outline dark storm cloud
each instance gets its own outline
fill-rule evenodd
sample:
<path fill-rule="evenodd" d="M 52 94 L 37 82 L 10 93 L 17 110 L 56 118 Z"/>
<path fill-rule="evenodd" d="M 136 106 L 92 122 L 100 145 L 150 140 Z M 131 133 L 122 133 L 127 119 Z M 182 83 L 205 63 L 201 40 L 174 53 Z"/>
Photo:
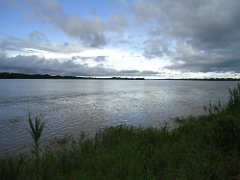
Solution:
<path fill-rule="evenodd" d="M 79 60 L 79 59 L 83 61 L 85 61 L 93 59 L 95 57 L 87 57 L 83 56 L 85 57 L 81 56 L 74 56 L 73 55 L 72 60 Z"/>
<path fill-rule="evenodd" d="M 96 62 L 102 62 L 106 61 L 107 56 L 98 56 L 92 59 Z"/>
<path fill-rule="evenodd" d="M 145 47 L 144 50 L 144 56 L 149 59 L 151 59 L 157 57 L 161 57 L 167 55 L 169 55 L 170 52 L 168 48 L 169 44 L 167 44 L 167 42 L 162 40 L 156 39 L 151 39 L 144 42 Z"/>
<path fill-rule="evenodd" d="M 135 70 L 124 70 L 120 71 L 121 74 L 126 75 L 134 75 L 139 73 L 141 71 Z"/>
<path fill-rule="evenodd" d="M 94 47 L 98 47 L 103 46 L 107 44 L 107 39 L 105 35 L 105 26 L 101 19 L 97 16 L 93 16 L 89 18 L 85 18 L 77 16 L 70 16 L 66 14 L 63 7 L 58 1 L 54 0 L 46 0 L 42 1 L 32 0 L 28 0 L 28 1 L 31 6 L 33 10 L 34 15 L 42 19 L 44 22 L 52 24 L 65 33 L 71 37 L 80 39 L 84 44 Z"/>
<path fill-rule="evenodd" d="M 142 71 L 140 74 L 144 76 L 155 75 L 161 74 L 159 72 L 153 71 Z"/>
<path fill-rule="evenodd" d="M 33 74 L 39 73 L 40 74 L 63 75 L 86 76 L 138 76 L 142 76 L 146 74 L 149 74 L 151 72 L 145 71 L 147 72 L 141 72 L 137 70 L 123 71 L 119 71 L 112 69 L 106 68 L 101 64 L 95 67 L 89 67 L 88 64 L 79 64 L 74 61 L 71 59 L 64 61 L 63 62 L 56 59 L 50 59 L 40 58 L 36 56 L 25 56 L 7 57 L 4 55 L 0 55 L 0 72 L 13 72 Z M 151 74 L 154 73 L 153 71 Z"/>
<path fill-rule="evenodd" d="M 135 0 L 129 7 L 134 14 L 139 24 L 144 25 L 149 25 L 149 34 L 150 38 L 148 43 L 145 43 L 145 56 L 149 58 L 158 57 L 162 57 L 166 52 L 170 57 L 173 64 L 172 69 L 199 71 L 232 71 L 239 72 L 240 66 L 236 67 L 239 63 L 238 52 L 240 48 L 240 0 L 200 0 L 180 0 L 176 1 L 156 0 L 144 1 L 146 0 Z M 184 43 L 193 50 L 194 50 L 193 55 L 186 51 L 179 52 L 178 50 L 169 52 L 168 51 L 176 46 L 180 46 Z M 168 48 L 162 47 L 162 43 L 155 40 L 159 38 L 163 38 L 171 41 L 172 43 L 168 44 Z M 178 61 L 182 61 L 182 63 L 178 63 Z"/>
<path fill-rule="evenodd" d="M 16 72 L 25 73 L 38 73 L 43 74 L 47 73 L 49 74 L 70 75 L 77 75 L 82 76 L 86 75 L 93 76 L 108 75 L 117 74 L 117 71 L 110 69 L 99 67 L 89 67 L 85 65 L 78 64 L 73 61 L 70 59 L 63 62 L 59 61 L 55 59 L 49 59 L 49 60 L 35 56 L 21 56 L 11 57 L 1 56 L 0 59 L 0 71 Z"/>
<path fill-rule="evenodd" d="M 240 12 L 239 10 L 240 6 L 240 2 L 237 0 L 231 0 L 227 1 L 223 0 L 203 0 L 199 1 L 195 0 L 180 0 L 176 1 L 156 0 L 151 0 L 147 1 L 143 0 L 136 0 L 133 4 L 132 9 L 136 16 L 137 20 L 142 21 L 142 23 L 150 22 L 151 21 L 155 21 L 157 26 L 150 31 L 156 35 L 170 35 L 180 39 L 193 38 L 198 41 L 204 43 L 217 44 L 230 39 L 231 43 L 234 38 L 236 42 L 235 36 L 239 37 L 240 24 L 239 20 Z"/>
<path fill-rule="evenodd" d="M 193 56 L 185 56 L 183 61 L 175 61 L 174 64 L 166 68 L 173 69 L 179 69 L 184 71 L 201 72 L 229 72 L 227 71 L 233 72 L 240 73 L 240 61 L 239 56 L 240 58 L 240 53 L 238 52 L 230 53 L 232 52 L 226 51 L 228 52 L 206 53 L 205 53 Z M 184 57 L 178 57 L 175 59 L 180 59 Z"/>

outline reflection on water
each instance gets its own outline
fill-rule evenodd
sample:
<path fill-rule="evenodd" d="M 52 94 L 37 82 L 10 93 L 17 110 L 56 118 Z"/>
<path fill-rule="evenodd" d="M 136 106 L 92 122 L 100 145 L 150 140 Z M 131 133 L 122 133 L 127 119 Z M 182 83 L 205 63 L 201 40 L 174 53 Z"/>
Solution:
<path fill-rule="evenodd" d="M 156 127 L 160 126 L 171 117 L 201 114 L 204 113 L 203 106 L 208 104 L 210 99 L 214 103 L 220 100 L 225 103 L 228 98 L 228 88 L 235 86 L 238 82 L 176 81 L 159 81 L 153 80 L 137 81 L 115 80 L 0 80 L 0 152 L 24 149 L 24 146 L 28 146 L 30 141 L 30 137 L 26 131 L 28 114 L 30 112 L 32 116 L 39 115 L 42 120 L 46 121 L 46 128 L 44 132 L 44 138 L 55 137 L 61 137 L 67 134 L 76 135 L 83 131 L 88 135 L 92 135 L 98 130 L 105 127 L 121 124 L 126 124 L 138 126 L 152 126 Z"/>

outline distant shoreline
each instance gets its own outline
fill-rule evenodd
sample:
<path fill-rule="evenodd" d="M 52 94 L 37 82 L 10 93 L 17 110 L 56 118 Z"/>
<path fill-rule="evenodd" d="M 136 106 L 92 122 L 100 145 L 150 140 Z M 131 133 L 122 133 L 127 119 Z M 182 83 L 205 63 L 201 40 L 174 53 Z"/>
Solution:
<path fill-rule="evenodd" d="M 69 76 L 51 75 L 47 74 L 41 75 L 43 74 L 30 74 L 14 73 L 2 72 L 4 73 L 0 73 L 0 79 L 64 79 L 89 80 L 175 80 L 194 81 L 240 81 L 240 79 L 238 78 L 206 78 L 202 79 L 196 78 L 168 78 L 160 79 L 162 78 L 154 79 L 137 78 L 123 77 L 94 77 L 88 76 L 90 77 L 80 76 L 81 77 L 75 76 Z"/>

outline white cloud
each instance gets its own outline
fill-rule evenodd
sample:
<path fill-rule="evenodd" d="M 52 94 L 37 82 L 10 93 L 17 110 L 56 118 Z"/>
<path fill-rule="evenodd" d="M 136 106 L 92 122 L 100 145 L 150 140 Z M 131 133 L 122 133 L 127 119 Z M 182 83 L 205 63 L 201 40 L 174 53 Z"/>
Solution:
<path fill-rule="evenodd" d="M 131 1 L 125 0 L 120 0 L 124 5 L 115 11 L 110 11 L 101 16 L 94 13 L 83 16 L 66 13 L 64 5 L 61 1 L 53 0 L 45 0 L 41 1 L 33 0 L 28 0 L 35 20 L 38 20 L 45 25 L 53 27 L 63 35 L 66 42 L 60 41 L 50 41 L 46 35 L 50 36 L 51 33 L 32 30 L 26 38 L 6 35 L 0 40 L 0 56 L 7 55 L 5 61 L 19 57 L 23 61 L 24 58 L 30 61 L 29 57 L 36 57 L 33 59 L 44 59 L 44 62 L 51 62 L 57 60 L 58 63 L 54 64 L 49 63 L 48 65 L 58 64 L 62 68 L 64 64 L 69 67 L 72 64 L 81 66 L 81 70 L 94 68 L 97 75 L 101 69 L 106 74 L 116 74 L 120 73 L 130 75 L 143 74 L 147 75 L 151 74 L 158 75 L 162 77 L 187 77 L 224 76 L 228 77 L 229 75 L 236 76 L 240 71 L 239 51 L 240 47 L 240 25 L 239 21 L 240 15 L 240 2 L 237 0 L 226 1 L 222 0 L 215 1 L 215 0 L 191 1 L 187 0 L 171 1 L 161 0 L 135 0 Z M 66 69 L 66 72 L 73 72 L 72 70 Z M 120 8 L 126 8 L 121 12 Z"/>

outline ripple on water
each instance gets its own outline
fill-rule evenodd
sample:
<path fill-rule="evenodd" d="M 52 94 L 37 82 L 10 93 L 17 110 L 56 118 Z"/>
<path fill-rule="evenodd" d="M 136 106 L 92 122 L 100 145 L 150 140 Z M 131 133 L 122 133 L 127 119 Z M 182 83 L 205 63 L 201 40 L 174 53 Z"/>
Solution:
<path fill-rule="evenodd" d="M 66 135 L 74 135 L 79 134 L 84 131 L 89 136 L 93 135 L 96 131 L 102 128 L 122 124 L 126 124 L 138 126 L 160 126 L 170 118 L 177 116 L 182 116 L 199 114 L 203 113 L 203 105 L 207 105 L 210 100 L 217 103 L 219 99 L 226 103 L 228 96 L 228 88 L 235 86 L 238 82 L 177 81 L 91 81 L 85 80 L 73 81 L 59 80 L 55 81 L 41 80 L 30 80 L 6 81 L 0 81 L 0 86 L 2 90 L 0 93 L 0 153 L 7 151 L 15 151 L 27 149 L 32 140 L 26 130 L 27 126 L 28 112 L 32 117 L 39 115 L 42 120 L 46 122 L 46 127 L 44 130 L 44 140 L 54 137 L 63 137 Z"/>

